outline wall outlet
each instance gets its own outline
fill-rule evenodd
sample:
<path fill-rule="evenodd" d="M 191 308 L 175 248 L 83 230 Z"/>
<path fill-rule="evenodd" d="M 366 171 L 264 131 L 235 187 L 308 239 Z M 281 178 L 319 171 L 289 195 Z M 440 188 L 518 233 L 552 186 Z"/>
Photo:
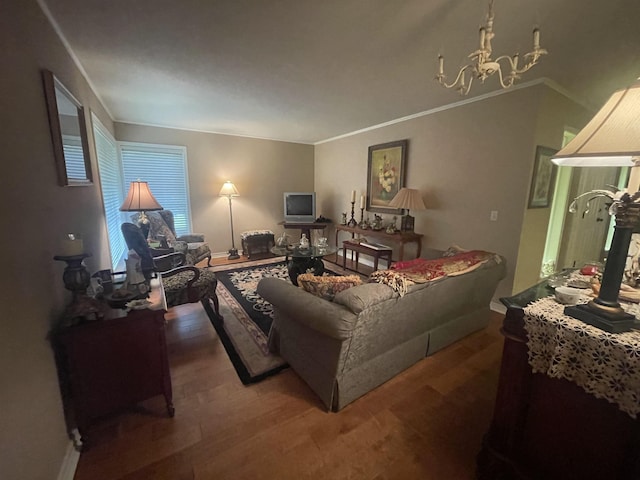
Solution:
<path fill-rule="evenodd" d="M 490 212 L 490 221 L 497 221 L 498 219 L 498 211 L 494 210 Z"/>

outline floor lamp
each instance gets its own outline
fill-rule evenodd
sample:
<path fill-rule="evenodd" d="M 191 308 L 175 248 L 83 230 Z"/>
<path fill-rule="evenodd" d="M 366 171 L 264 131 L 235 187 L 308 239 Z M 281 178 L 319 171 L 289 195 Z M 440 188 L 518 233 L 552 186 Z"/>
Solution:
<path fill-rule="evenodd" d="M 120 207 L 119 211 L 135 211 L 140 213 L 138 224 L 143 234 L 146 240 L 150 229 L 150 222 L 144 211 L 154 211 L 163 210 L 163 208 L 154 197 L 150 190 L 147 182 L 138 180 L 131 182 L 127 196 Z"/>
<path fill-rule="evenodd" d="M 625 166 L 632 167 L 627 189 L 619 192 L 612 192 L 605 190 L 596 190 L 579 195 L 570 207 L 570 211 L 576 211 L 576 201 L 581 198 L 608 197 L 611 204 L 608 212 L 615 217 L 616 223 L 613 238 L 607 258 L 598 296 L 587 304 L 564 308 L 566 314 L 611 333 L 617 333 L 629 330 L 635 324 L 635 317 L 624 312 L 617 300 L 621 284 L 632 233 L 640 218 L 640 114 L 640 78 L 636 83 L 626 89 L 615 92 L 595 116 L 575 138 L 552 158 L 553 163 L 563 166 Z"/>
<path fill-rule="evenodd" d="M 229 253 L 228 260 L 234 260 L 239 258 L 238 251 L 235 247 L 234 236 L 233 222 L 232 205 L 232 197 L 236 197 L 239 196 L 239 192 L 231 181 L 226 181 L 223 185 L 220 191 L 219 196 L 226 196 L 229 202 L 230 220 L 232 247 L 228 252 Z"/>

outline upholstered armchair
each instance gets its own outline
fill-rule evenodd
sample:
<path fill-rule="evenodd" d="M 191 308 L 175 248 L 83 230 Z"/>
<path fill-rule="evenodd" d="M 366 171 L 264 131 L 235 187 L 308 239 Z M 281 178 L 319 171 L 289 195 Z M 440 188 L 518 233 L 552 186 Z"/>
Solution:
<path fill-rule="evenodd" d="M 210 266 L 211 254 L 210 248 L 205 241 L 203 234 L 194 234 L 194 233 L 178 236 L 175 229 L 174 214 L 169 210 L 163 210 L 159 211 L 145 212 L 150 224 L 149 237 L 150 240 L 159 242 L 164 246 L 165 242 L 176 251 L 184 254 L 186 265 L 194 265 L 207 258 L 207 266 Z M 140 214 L 135 214 L 131 216 L 132 222 L 137 222 Z"/>
<path fill-rule="evenodd" d="M 141 257 L 141 266 L 144 276 L 149 280 L 154 272 L 158 274 L 168 307 L 172 307 L 186 303 L 194 303 L 200 301 L 209 315 L 220 318 L 218 297 L 216 293 L 217 279 L 213 272 L 190 265 L 185 265 L 185 255 L 181 252 L 174 252 L 164 255 L 153 257 L 147 242 L 138 226 L 131 223 L 122 223 L 121 230 L 129 249 L 134 251 Z"/>

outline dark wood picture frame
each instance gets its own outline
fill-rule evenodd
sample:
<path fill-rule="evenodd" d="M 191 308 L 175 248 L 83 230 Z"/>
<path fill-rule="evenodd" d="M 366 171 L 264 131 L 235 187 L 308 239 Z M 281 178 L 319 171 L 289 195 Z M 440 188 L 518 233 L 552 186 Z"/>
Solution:
<path fill-rule="evenodd" d="M 84 108 L 70 92 L 55 76 L 50 70 L 43 70 L 42 74 L 54 155 L 59 186 L 83 186 L 92 185 L 93 181 L 90 160 Z M 75 157 L 69 157 L 68 163 L 65 154 L 65 146 L 75 152 Z M 77 157 L 78 147 L 81 147 L 81 154 L 82 160 L 78 161 Z"/>
<path fill-rule="evenodd" d="M 402 214 L 402 209 L 392 208 L 387 205 L 405 184 L 406 174 L 406 163 L 408 139 L 370 146 L 368 150 L 367 191 L 366 202 L 366 210 L 371 212 L 384 213 L 398 215 Z"/>
<path fill-rule="evenodd" d="M 551 157 L 556 154 L 558 150 L 542 146 L 537 146 L 536 150 L 534 167 L 529 196 L 528 208 L 549 208 L 555 185 L 555 179 L 557 170 L 557 166 L 551 162 Z"/>

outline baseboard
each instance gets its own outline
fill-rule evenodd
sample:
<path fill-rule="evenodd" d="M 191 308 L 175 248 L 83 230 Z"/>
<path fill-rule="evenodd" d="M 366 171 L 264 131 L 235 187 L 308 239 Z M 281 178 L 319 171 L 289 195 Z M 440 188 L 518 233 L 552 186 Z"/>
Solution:
<path fill-rule="evenodd" d="M 490 309 L 495 312 L 502 314 L 506 314 L 507 309 L 506 308 L 503 304 L 498 302 L 492 301 L 490 304 Z"/>
<path fill-rule="evenodd" d="M 72 439 L 69 443 L 58 475 L 56 480 L 73 480 L 74 478 L 80 456 L 80 453 L 76 447 L 76 442 Z M 76 438 L 80 438 L 76 429 L 72 433 Z"/>

